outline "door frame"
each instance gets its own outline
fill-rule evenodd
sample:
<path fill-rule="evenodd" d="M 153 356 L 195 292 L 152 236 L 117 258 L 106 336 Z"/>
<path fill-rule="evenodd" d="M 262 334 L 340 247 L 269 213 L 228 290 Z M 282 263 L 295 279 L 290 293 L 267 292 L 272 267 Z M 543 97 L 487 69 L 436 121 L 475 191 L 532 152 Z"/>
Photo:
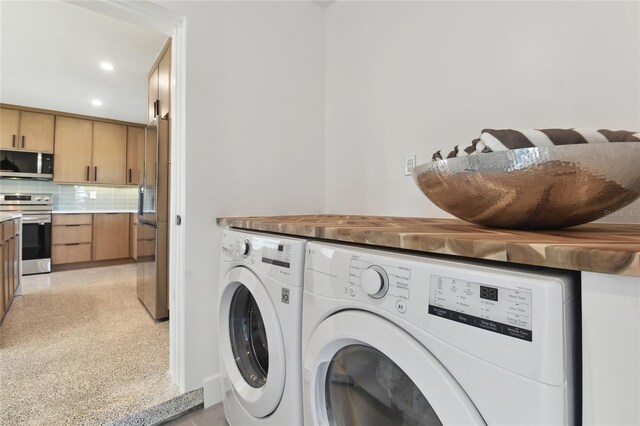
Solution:
<path fill-rule="evenodd" d="M 185 196 L 186 146 L 186 17 L 155 3 L 149 1 L 121 0 L 86 2 L 71 1 L 72 4 L 164 34 L 172 39 L 171 84 L 171 168 L 169 212 L 167 220 L 169 224 L 169 272 L 168 277 L 170 284 L 169 304 L 171 311 L 171 319 L 169 323 L 170 356 L 169 365 L 171 379 L 183 393 L 186 389 L 186 328 L 185 264 L 186 252 L 185 227 L 177 225 L 177 216 L 184 218 L 186 200 Z"/>

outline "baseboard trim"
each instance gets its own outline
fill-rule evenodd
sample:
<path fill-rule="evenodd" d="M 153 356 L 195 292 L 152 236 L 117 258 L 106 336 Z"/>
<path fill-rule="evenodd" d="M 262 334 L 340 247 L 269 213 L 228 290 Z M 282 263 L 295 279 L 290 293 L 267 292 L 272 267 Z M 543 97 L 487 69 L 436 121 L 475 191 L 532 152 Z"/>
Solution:
<path fill-rule="evenodd" d="M 221 375 L 216 375 L 204 380 L 203 384 L 204 396 L 204 409 L 221 402 L 223 398 L 221 387 Z"/>
<path fill-rule="evenodd" d="M 135 263 L 135 260 L 132 258 L 123 258 L 121 259 L 111 259 L 107 260 L 95 261 L 72 263 L 64 264 L 52 265 L 52 272 L 64 271 L 82 269 L 100 267 L 111 266 Z"/>

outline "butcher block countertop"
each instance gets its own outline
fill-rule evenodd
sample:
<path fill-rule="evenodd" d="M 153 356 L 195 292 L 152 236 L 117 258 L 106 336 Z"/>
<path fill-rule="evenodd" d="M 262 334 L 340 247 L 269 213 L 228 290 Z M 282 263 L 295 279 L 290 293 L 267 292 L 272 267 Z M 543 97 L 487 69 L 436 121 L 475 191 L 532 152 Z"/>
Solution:
<path fill-rule="evenodd" d="M 592 223 L 562 230 L 544 231 L 528 231 L 485 228 L 456 219 L 331 215 L 293 215 L 286 216 L 222 217 L 217 219 L 218 224 L 236 228 L 269 232 L 341 242 L 347 242 L 409 250 L 548 267 L 640 277 L 640 224 L 612 224 Z"/>

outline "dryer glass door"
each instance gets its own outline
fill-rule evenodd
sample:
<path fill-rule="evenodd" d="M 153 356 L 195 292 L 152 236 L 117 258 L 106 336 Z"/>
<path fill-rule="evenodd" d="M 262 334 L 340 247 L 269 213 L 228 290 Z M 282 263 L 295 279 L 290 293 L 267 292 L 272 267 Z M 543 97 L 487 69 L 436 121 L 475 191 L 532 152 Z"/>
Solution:
<path fill-rule="evenodd" d="M 430 404 L 408 375 L 395 363 L 381 352 L 370 346 L 356 344 L 347 346 L 338 351 L 329 364 L 326 379 L 326 404 L 329 423 L 333 425 L 376 424 L 413 426 L 422 425 L 440 426 L 442 423 Z"/>
<path fill-rule="evenodd" d="M 452 424 L 485 425 L 483 418 L 458 382 L 429 350 L 410 334 L 392 322 L 368 312 L 346 310 L 334 314 L 323 320 L 314 330 L 309 339 L 304 357 L 304 375 L 310 379 L 304 386 L 305 400 L 305 423 L 342 426 L 361 425 L 403 425 L 407 426 Z"/>

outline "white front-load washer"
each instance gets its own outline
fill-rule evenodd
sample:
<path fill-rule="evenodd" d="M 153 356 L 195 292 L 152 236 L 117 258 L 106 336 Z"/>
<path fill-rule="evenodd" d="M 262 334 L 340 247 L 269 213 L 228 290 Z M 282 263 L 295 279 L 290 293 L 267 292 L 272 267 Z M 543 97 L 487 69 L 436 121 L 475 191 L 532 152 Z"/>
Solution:
<path fill-rule="evenodd" d="M 413 255 L 334 244 L 309 243 L 306 250 L 303 313 L 303 364 L 304 416 L 306 425 L 517 425 L 521 424 L 544 425 L 579 424 L 580 393 L 579 350 L 579 306 L 575 275 L 569 272 L 496 266 L 492 263 L 480 263 L 441 257 Z"/>
<path fill-rule="evenodd" d="M 261 425 L 302 425 L 301 330 L 301 317 L 303 289 L 303 264 L 306 241 L 299 239 L 227 229 L 223 231 L 221 255 L 221 273 L 218 303 L 219 317 L 219 344 L 224 412 L 230 426 Z"/>

